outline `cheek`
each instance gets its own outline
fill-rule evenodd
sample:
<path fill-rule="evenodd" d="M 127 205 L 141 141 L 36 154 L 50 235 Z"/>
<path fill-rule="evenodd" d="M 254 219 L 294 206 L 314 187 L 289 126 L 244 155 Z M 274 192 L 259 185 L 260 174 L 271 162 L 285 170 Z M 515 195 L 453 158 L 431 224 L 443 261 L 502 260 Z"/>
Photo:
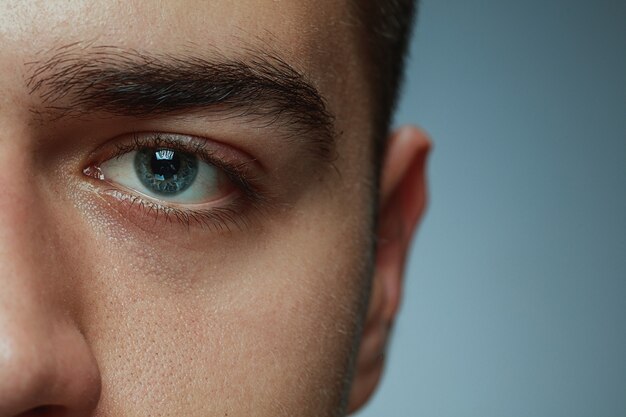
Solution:
<path fill-rule="evenodd" d="M 308 201 L 306 211 L 295 210 L 266 224 L 263 231 L 252 231 L 246 236 L 216 238 L 203 252 L 178 250 L 170 240 L 167 245 L 149 244 L 128 231 L 107 239 L 98 236 L 77 262 L 91 267 L 89 288 L 82 288 L 82 326 L 99 362 L 104 380 L 102 407 L 115 415 L 128 414 L 128 404 L 157 416 L 159 409 L 181 409 L 181 415 L 294 415 L 307 416 L 338 407 L 344 390 L 357 331 L 365 276 L 363 254 L 368 253 L 369 241 L 364 234 L 365 215 L 321 208 Z"/>

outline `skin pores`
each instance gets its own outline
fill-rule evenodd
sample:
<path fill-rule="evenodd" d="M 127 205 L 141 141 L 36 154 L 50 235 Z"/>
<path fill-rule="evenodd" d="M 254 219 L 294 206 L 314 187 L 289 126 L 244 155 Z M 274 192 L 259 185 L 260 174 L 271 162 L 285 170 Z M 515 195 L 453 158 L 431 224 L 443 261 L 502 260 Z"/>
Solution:
<path fill-rule="evenodd" d="M 371 103 L 347 2 L 248 1 L 108 2 L 0 2 L 0 153 L 2 193 L 0 209 L 0 417 L 29 412 L 65 412 L 70 416 L 332 416 L 340 413 L 347 394 L 350 369 L 366 294 L 372 233 Z M 280 58 L 320 93 L 333 122 L 332 156 L 326 160 L 314 152 L 315 132 L 299 132 L 284 114 L 277 119 L 270 104 L 253 117 L 243 112 L 226 113 L 218 106 L 167 113 L 128 115 L 93 108 L 73 114 L 59 114 L 57 107 L 76 106 L 75 91 L 46 100 L 51 74 L 62 74 L 67 62 L 97 63 L 95 71 L 107 71 L 132 51 L 172 63 L 174 59 L 254 63 L 258 56 Z M 84 174 L 85 167 L 107 157 L 107 143 L 128 141 L 136 131 L 189 135 L 218 145 L 211 157 L 229 159 L 242 154 L 263 203 L 251 208 L 246 201 L 229 208 L 227 225 L 184 221 L 139 200 L 128 200 L 128 188 L 116 195 L 117 185 Z M 67 60 L 46 68 L 45 63 L 57 55 Z M 219 201 L 205 209 L 220 210 Z M 34 83 L 47 79 L 39 90 Z"/>

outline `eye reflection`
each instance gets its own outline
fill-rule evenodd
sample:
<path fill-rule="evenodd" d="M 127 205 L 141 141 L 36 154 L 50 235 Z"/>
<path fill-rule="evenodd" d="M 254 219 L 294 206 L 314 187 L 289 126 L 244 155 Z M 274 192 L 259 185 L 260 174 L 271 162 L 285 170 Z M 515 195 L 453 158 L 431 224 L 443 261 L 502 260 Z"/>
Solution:
<path fill-rule="evenodd" d="M 198 171 L 198 161 L 196 156 L 170 149 L 143 149 L 136 152 L 134 163 L 136 173 L 143 185 L 160 195 L 177 195 L 190 187 L 196 178 Z"/>

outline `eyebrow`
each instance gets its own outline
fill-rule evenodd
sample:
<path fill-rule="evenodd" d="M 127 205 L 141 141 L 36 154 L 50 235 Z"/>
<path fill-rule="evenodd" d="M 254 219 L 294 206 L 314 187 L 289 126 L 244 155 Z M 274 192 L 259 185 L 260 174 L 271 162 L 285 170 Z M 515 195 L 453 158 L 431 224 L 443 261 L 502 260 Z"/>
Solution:
<path fill-rule="evenodd" d="M 241 57 L 234 59 L 217 54 L 211 59 L 189 53 L 182 55 L 152 54 L 110 46 L 81 47 L 79 43 L 58 48 L 48 59 L 27 63 L 26 84 L 31 95 L 38 95 L 44 110 L 35 112 L 54 115 L 55 120 L 98 112 L 141 118 L 180 114 L 197 110 L 212 112 L 228 118 L 242 118 L 260 123 L 262 127 L 275 127 L 287 133 L 287 137 L 294 139 L 306 138 L 314 151 L 326 159 L 331 159 L 335 144 L 334 117 L 328 110 L 325 99 L 307 78 L 275 54 L 253 50 L 245 50 Z"/>

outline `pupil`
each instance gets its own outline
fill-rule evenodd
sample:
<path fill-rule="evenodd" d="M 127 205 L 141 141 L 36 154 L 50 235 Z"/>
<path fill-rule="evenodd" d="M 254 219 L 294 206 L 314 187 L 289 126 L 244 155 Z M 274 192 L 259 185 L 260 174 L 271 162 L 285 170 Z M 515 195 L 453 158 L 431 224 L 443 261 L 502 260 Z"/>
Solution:
<path fill-rule="evenodd" d="M 154 152 L 150 162 L 151 169 L 156 178 L 162 181 L 171 179 L 175 177 L 179 171 L 181 166 L 181 160 L 177 153 L 171 150 L 165 149 Z"/>
<path fill-rule="evenodd" d="M 144 148 L 137 152 L 134 163 L 136 173 L 140 181 L 147 187 L 149 191 L 162 195 L 171 196 L 178 194 L 186 190 L 194 183 L 198 170 L 198 160 L 194 155 L 166 148 Z"/>

